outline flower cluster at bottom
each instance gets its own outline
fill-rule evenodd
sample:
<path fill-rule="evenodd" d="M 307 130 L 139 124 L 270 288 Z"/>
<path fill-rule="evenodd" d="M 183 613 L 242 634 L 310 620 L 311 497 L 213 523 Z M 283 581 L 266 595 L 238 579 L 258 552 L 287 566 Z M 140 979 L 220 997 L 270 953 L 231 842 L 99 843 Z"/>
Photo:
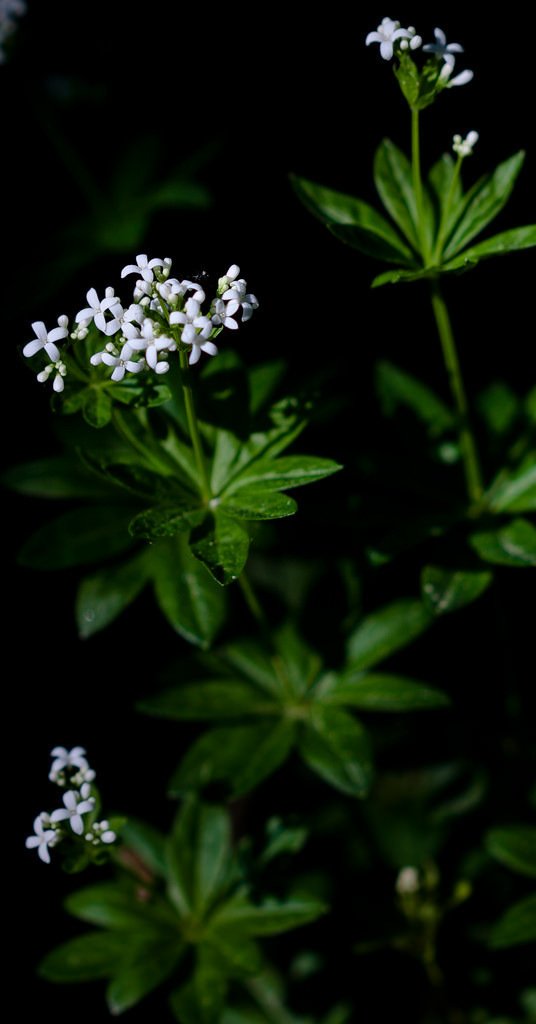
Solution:
<path fill-rule="evenodd" d="M 94 786 L 95 773 L 87 761 L 84 748 L 78 746 L 68 750 L 63 747 L 55 747 L 51 753 L 53 761 L 49 775 L 50 781 L 65 789 L 62 799 L 62 806 L 50 812 L 40 812 L 34 820 L 34 834 L 26 839 L 25 846 L 30 849 L 36 849 L 39 857 L 44 863 L 50 863 L 50 850 L 63 841 L 69 839 L 93 847 L 113 844 L 118 838 L 107 820 L 95 821 L 98 802 L 98 795 Z"/>

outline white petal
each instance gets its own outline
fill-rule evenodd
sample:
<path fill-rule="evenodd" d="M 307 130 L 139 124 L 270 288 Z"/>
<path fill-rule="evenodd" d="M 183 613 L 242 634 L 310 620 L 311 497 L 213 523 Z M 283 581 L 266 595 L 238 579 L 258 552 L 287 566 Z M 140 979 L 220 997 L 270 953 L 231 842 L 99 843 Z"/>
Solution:
<path fill-rule="evenodd" d="M 187 319 L 186 315 L 182 312 L 172 312 L 170 316 L 170 322 L 172 325 L 179 324 L 187 324 Z"/>
<path fill-rule="evenodd" d="M 448 83 L 448 87 L 459 86 L 466 84 L 472 80 L 474 76 L 474 72 L 470 70 L 465 70 L 459 74 L 453 79 Z"/>
<path fill-rule="evenodd" d="M 62 821 L 70 817 L 70 812 L 64 808 L 60 808 L 54 811 L 53 811 L 50 817 L 51 822 L 55 823 L 59 821 Z"/>
<path fill-rule="evenodd" d="M 86 308 L 77 313 L 75 318 L 75 322 L 79 323 L 84 320 L 92 321 L 96 311 L 92 308 Z"/>
<path fill-rule="evenodd" d="M 133 373 L 137 373 L 144 369 L 145 365 L 145 360 L 143 359 L 138 361 L 134 361 L 130 360 L 126 362 L 126 368 L 128 372 Z"/>
<path fill-rule="evenodd" d="M 156 346 L 152 345 L 147 349 L 145 356 L 147 363 L 151 369 L 155 369 L 158 359 Z"/>
<path fill-rule="evenodd" d="M 228 303 L 225 311 L 225 315 L 230 317 L 234 315 L 240 308 L 240 304 L 235 298 Z"/>
<path fill-rule="evenodd" d="M 384 60 L 390 60 L 393 55 L 393 44 L 389 41 L 382 41 L 380 47 L 380 54 Z"/>
<path fill-rule="evenodd" d="M 31 324 L 33 330 L 36 335 L 42 342 L 46 341 L 47 335 L 47 331 L 44 322 L 38 321 Z"/>
<path fill-rule="evenodd" d="M 369 32 L 365 40 L 365 45 L 367 46 L 374 42 L 382 43 L 382 38 L 377 31 Z M 225 275 L 228 276 L 230 275 Z"/>
<path fill-rule="evenodd" d="M 202 345 L 200 346 L 202 351 L 208 354 L 213 356 L 218 354 L 218 350 L 215 344 L 211 341 L 207 341 Z"/>
<path fill-rule="evenodd" d="M 127 265 L 122 269 L 121 274 L 122 279 L 127 276 L 133 273 L 139 274 L 139 267 L 134 265 Z"/>
<path fill-rule="evenodd" d="M 62 376 L 58 373 L 55 377 L 53 383 L 53 390 L 57 393 L 61 393 L 64 389 L 64 381 Z"/>
<path fill-rule="evenodd" d="M 103 359 L 103 353 L 101 352 L 97 352 L 99 353 L 96 353 L 90 357 L 90 363 L 95 366 L 99 365 L 102 363 Z"/>
<path fill-rule="evenodd" d="M 160 375 L 168 372 L 169 368 L 169 363 L 166 361 L 158 362 L 154 368 L 155 372 Z"/>
<path fill-rule="evenodd" d="M 464 49 L 462 45 L 457 43 L 452 43 L 447 46 L 448 52 L 453 53 L 463 53 Z"/>
<path fill-rule="evenodd" d="M 25 345 L 23 349 L 23 355 L 28 358 L 32 357 L 34 355 L 43 348 L 43 342 L 38 339 L 34 339 Z"/>
<path fill-rule="evenodd" d="M 94 319 L 95 325 L 102 333 L 107 334 L 107 326 L 104 314 L 100 311 L 95 314 Z"/>
<path fill-rule="evenodd" d="M 51 343 L 44 344 L 44 349 L 51 361 L 55 363 L 59 361 L 60 357 L 60 353 L 58 349 L 55 344 Z"/>
<path fill-rule="evenodd" d="M 446 35 L 442 29 L 436 27 L 434 30 L 434 34 L 437 41 L 440 46 L 445 46 L 447 42 Z"/>
<path fill-rule="evenodd" d="M 101 353 L 102 361 L 106 366 L 114 366 L 114 367 L 118 365 L 118 357 L 113 355 L 108 352 L 104 351 Z"/>
<path fill-rule="evenodd" d="M 89 305 L 94 310 L 99 309 L 100 305 L 100 301 L 97 294 L 96 289 L 92 288 L 87 292 L 86 298 Z"/>
<path fill-rule="evenodd" d="M 48 342 L 55 342 L 63 339 L 68 336 L 68 330 L 62 327 L 58 327 L 51 330 L 48 334 Z"/>
<path fill-rule="evenodd" d="M 125 367 L 118 364 L 113 371 L 111 378 L 113 381 L 118 382 L 122 380 L 125 374 Z"/>
<path fill-rule="evenodd" d="M 50 864 L 50 854 L 46 843 L 42 843 L 39 848 L 38 853 L 39 858 L 45 863 Z"/>
<path fill-rule="evenodd" d="M 239 276 L 240 272 L 240 268 L 237 264 L 232 264 L 228 269 L 225 276 L 230 280 L 234 280 Z"/>
<path fill-rule="evenodd" d="M 105 332 L 106 336 L 111 336 L 115 334 L 121 328 L 121 324 L 118 319 L 114 318 L 105 325 Z"/>
<path fill-rule="evenodd" d="M 238 323 L 233 319 L 229 317 L 226 317 L 224 321 L 224 325 L 226 328 L 234 330 L 238 329 Z"/>
<path fill-rule="evenodd" d="M 110 830 L 106 830 L 101 836 L 101 842 L 108 844 L 113 843 L 117 838 L 114 832 Z"/>
<path fill-rule="evenodd" d="M 61 746 L 57 746 L 50 751 L 50 756 L 60 758 L 67 758 L 69 755 L 67 748 Z M 81 752 L 85 754 L 85 750 Z"/>
<path fill-rule="evenodd" d="M 80 815 L 74 814 L 71 819 L 71 827 L 73 832 L 78 835 L 82 834 L 84 830 L 84 826 L 83 821 Z"/>
<path fill-rule="evenodd" d="M 165 265 L 163 260 L 156 258 L 154 258 L 149 261 L 148 266 L 149 268 L 153 268 L 157 266 L 162 267 Z M 171 261 L 169 261 L 169 262 L 171 266 Z"/>
<path fill-rule="evenodd" d="M 193 344 L 196 336 L 196 331 L 192 324 L 186 324 L 183 329 L 181 339 L 185 344 Z"/>
<path fill-rule="evenodd" d="M 192 347 L 191 353 L 189 359 L 189 364 L 192 365 L 196 364 L 200 358 L 201 351 L 199 346 L 196 345 Z"/>
<path fill-rule="evenodd" d="M 25 844 L 26 848 L 31 849 L 36 847 L 40 845 L 41 841 L 40 837 L 36 836 L 31 836 L 25 839 Z"/>
<path fill-rule="evenodd" d="M 149 267 L 141 268 L 141 275 L 144 281 L 150 284 L 154 281 L 154 276 L 152 271 Z"/>

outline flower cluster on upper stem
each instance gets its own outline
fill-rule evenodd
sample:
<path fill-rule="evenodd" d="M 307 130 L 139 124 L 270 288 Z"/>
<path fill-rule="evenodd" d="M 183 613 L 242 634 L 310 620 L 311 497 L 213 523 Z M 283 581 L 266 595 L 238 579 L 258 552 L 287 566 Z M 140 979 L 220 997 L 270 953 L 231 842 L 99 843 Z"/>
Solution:
<path fill-rule="evenodd" d="M 435 27 L 434 32 L 435 42 L 423 44 L 422 36 L 418 35 L 414 27 L 402 28 L 400 22 L 385 17 L 375 31 L 369 32 L 364 44 L 378 43 L 380 48 L 380 54 L 383 59 L 388 61 L 409 49 L 416 50 L 422 47 L 423 52 L 430 54 L 439 67 L 438 87 L 447 87 L 460 86 L 468 83 L 474 76 L 472 71 L 464 70 L 453 78 L 451 77 L 456 63 L 456 56 L 464 52 L 461 44 L 448 42 L 445 32 L 441 28 Z"/>
<path fill-rule="evenodd" d="M 457 134 L 453 136 L 453 151 L 462 159 L 473 154 L 474 147 L 479 139 L 479 133 L 475 131 L 470 131 L 464 140 L 461 135 Z"/>
<path fill-rule="evenodd" d="M 45 863 L 50 863 L 50 850 L 67 838 L 78 838 L 84 843 L 92 846 L 109 845 L 115 842 L 117 837 L 107 821 L 98 822 L 90 819 L 95 816 L 97 801 L 93 785 L 95 774 L 85 756 L 86 752 L 84 748 L 77 746 L 69 750 L 63 747 L 56 747 L 50 752 L 53 760 L 49 774 L 50 781 L 65 789 L 62 798 L 62 805 L 51 812 L 40 812 L 34 820 L 34 834 L 26 839 L 25 844 L 28 849 L 36 849 L 39 857 Z"/>
<path fill-rule="evenodd" d="M 125 303 L 109 285 L 101 298 L 93 287 L 86 294 L 87 305 L 76 314 L 74 327 L 69 335 L 67 315 L 58 317 L 58 326 L 49 331 L 41 320 L 32 325 L 36 337 L 23 347 L 23 355 L 30 358 L 43 351 L 48 361 L 36 376 L 43 383 L 54 373 L 53 387 L 56 392 L 63 391 L 68 368 L 64 353 L 87 337 L 92 326 L 107 339 L 103 347 L 90 356 L 91 365 L 109 367 L 112 381 L 119 382 L 128 374 L 138 374 L 145 370 L 161 376 L 170 370 L 170 356 L 179 351 L 187 351 L 191 366 L 198 362 L 202 353 L 216 355 L 218 350 L 214 340 L 224 328 L 236 330 L 241 322 L 249 320 L 258 303 L 256 297 L 248 291 L 245 279 L 240 278 L 240 268 L 234 263 L 219 280 L 215 295 L 208 304 L 204 288 L 196 281 L 171 277 L 172 259 L 148 258 L 147 254 L 139 254 L 135 262 L 122 268 L 121 278 L 136 275 L 132 302 Z M 65 342 L 65 349 L 60 351 L 59 342 Z"/>

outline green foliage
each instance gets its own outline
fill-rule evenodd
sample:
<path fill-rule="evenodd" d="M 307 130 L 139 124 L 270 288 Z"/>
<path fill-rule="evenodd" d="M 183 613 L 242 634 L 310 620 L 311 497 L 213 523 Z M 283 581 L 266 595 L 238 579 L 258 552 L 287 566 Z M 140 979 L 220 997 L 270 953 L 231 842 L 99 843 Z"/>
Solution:
<path fill-rule="evenodd" d="M 512 870 L 530 877 L 536 877 L 536 828 L 532 826 L 524 826 L 516 825 L 491 830 L 486 837 L 486 847 L 488 852 L 492 857 Z"/>
<path fill-rule="evenodd" d="M 256 937 L 276 935 L 312 922 L 327 910 L 323 903 L 311 897 L 268 898 L 254 899 L 243 868 L 232 847 L 229 815 L 223 808 L 189 799 L 177 816 L 162 859 L 162 838 L 142 823 L 130 824 L 125 831 L 126 846 L 119 852 L 123 864 L 131 874 L 77 891 L 66 900 L 66 908 L 72 916 L 97 928 L 53 950 L 41 963 L 40 972 L 48 980 L 62 983 L 109 979 L 106 995 L 109 1012 L 119 1014 L 139 1002 L 174 974 L 187 955 L 191 978 L 171 995 L 171 1006 L 178 1021 L 220 1021 L 229 981 L 260 973 L 264 961 Z"/>
<path fill-rule="evenodd" d="M 493 928 L 490 939 L 490 943 L 493 948 L 500 949 L 536 942 L 536 893 L 510 907 Z"/>

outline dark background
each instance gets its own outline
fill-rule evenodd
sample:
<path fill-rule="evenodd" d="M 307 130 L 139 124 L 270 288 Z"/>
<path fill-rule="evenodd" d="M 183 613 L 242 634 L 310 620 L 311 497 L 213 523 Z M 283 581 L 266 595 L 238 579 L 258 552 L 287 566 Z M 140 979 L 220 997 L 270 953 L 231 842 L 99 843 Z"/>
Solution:
<path fill-rule="evenodd" d="M 45 390 L 34 382 L 17 351 L 30 337 L 29 323 L 80 309 L 88 287 L 119 283 L 119 270 L 139 251 L 173 258 L 178 277 L 205 270 L 217 275 L 237 260 L 262 306 L 256 318 L 237 342 L 247 360 L 287 357 L 289 388 L 317 369 L 334 396 L 345 401 L 338 422 L 314 430 L 309 448 L 349 464 L 378 428 L 371 370 L 378 356 L 390 358 L 447 393 L 433 325 L 420 287 L 369 291 L 371 264 L 330 237 L 298 204 L 287 181 L 290 170 L 374 202 L 370 159 L 384 134 L 408 149 L 409 116 L 388 64 L 380 60 L 377 47 L 364 48 L 364 37 L 387 13 L 414 24 L 427 39 L 437 23 L 466 48 L 458 66 L 475 68 L 473 84 L 447 92 L 423 117 L 423 159 L 426 166 L 450 146 L 452 134 L 477 129 L 482 138 L 463 172 L 469 181 L 522 147 L 529 149 L 521 180 L 496 229 L 534 221 L 534 75 L 522 5 L 510 5 L 498 20 L 462 3 L 385 10 L 375 5 L 328 4 L 315 14 L 309 5 L 196 7 L 160 2 L 134 13 L 131 3 L 31 3 L 0 75 L 3 134 L 4 257 L 3 286 L 4 383 L 2 409 L 5 466 L 57 451 Z M 86 745 L 111 804 L 162 822 L 170 815 L 163 788 L 179 754 L 174 730 L 133 715 L 133 700 L 153 689 L 156 677 L 173 653 L 174 637 L 145 598 L 126 622 L 82 645 L 77 639 L 72 609 L 77 574 L 40 575 L 14 566 L 17 545 L 52 512 L 38 503 L 5 496 L 6 520 L 3 537 L 10 568 L 5 585 L 5 691 L 13 696 L 7 715 L 8 771 L 14 801 L 7 841 L 8 864 L 16 866 L 25 907 L 16 922 L 16 948 L 24 960 L 26 1009 L 36 959 L 68 930 L 58 903 L 66 882 L 21 849 L 35 813 L 51 798 L 46 779 L 49 749 L 57 743 Z M 468 390 L 502 377 L 524 391 L 534 379 L 534 256 L 529 252 L 458 279 L 450 289 Z M 154 150 L 156 177 L 202 150 L 197 177 L 212 193 L 213 205 L 205 211 L 162 211 L 152 218 L 140 249 L 96 254 L 80 267 L 84 233 L 79 228 L 69 253 L 67 230 L 92 214 L 85 171 L 103 192 L 121 157 L 138 148 L 141 162 Z M 496 693 L 503 668 L 517 691 L 523 692 L 523 631 L 519 625 L 518 579 L 505 576 L 499 598 L 506 637 L 516 637 L 506 668 L 500 638 L 489 634 L 491 598 L 466 614 L 466 632 L 453 648 L 448 623 L 422 651 L 422 677 L 463 695 L 469 683 L 488 692 L 487 709 L 480 719 L 468 697 L 469 725 L 488 747 L 504 707 Z M 314 554 L 319 525 L 313 495 L 304 500 L 304 538 L 294 524 L 281 524 L 282 546 Z M 416 568 L 406 577 L 385 573 L 367 584 L 365 608 L 417 590 Z M 37 983 L 35 997 L 42 1011 L 67 1020 L 82 995 Z M 345 501 L 343 484 L 326 514 L 329 530 L 321 531 L 324 558 L 339 554 L 331 535 L 338 502 Z M 283 799 L 276 784 L 266 790 L 267 814 L 277 811 Z M 101 992 L 83 995 L 90 1012 L 102 1014 Z M 326 608 L 327 633 L 341 607 Z M 442 732 L 439 725 L 428 739 L 430 755 Z M 364 1006 L 373 998 L 363 976 Z"/>

